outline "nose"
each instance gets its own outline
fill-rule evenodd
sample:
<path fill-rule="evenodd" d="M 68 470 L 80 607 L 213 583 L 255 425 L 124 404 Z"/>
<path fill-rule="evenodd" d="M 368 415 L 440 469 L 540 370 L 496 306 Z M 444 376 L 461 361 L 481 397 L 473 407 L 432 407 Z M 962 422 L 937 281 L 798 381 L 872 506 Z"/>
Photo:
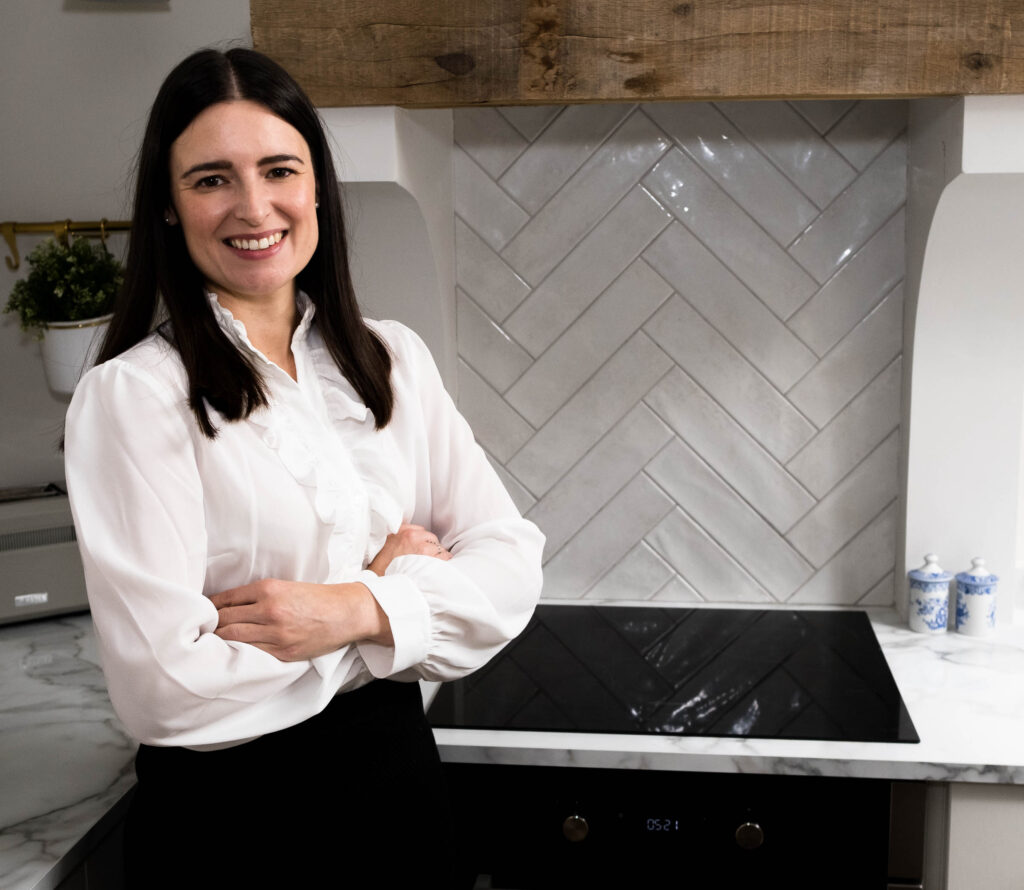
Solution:
<path fill-rule="evenodd" d="M 240 181 L 237 196 L 237 200 L 234 212 L 236 218 L 254 226 L 262 222 L 270 212 L 270 200 L 266 184 L 261 176 L 252 179 L 246 178 Z"/>

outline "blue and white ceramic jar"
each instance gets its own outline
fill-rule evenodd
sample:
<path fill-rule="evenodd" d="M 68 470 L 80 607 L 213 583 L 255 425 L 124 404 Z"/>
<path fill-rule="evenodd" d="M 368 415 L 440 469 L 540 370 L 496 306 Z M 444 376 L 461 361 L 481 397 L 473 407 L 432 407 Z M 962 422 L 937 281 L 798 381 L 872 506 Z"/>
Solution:
<path fill-rule="evenodd" d="M 956 574 L 956 630 L 967 635 L 982 636 L 990 634 L 995 629 L 996 598 L 998 577 L 987 570 L 984 559 L 974 558 L 970 570 Z"/>
<path fill-rule="evenodd" d="M 936 554 L 926 554 L 925 565 L 918 569 L 908 572 L 909 592 L 909 625 L 911 630 L 921 633 L 941 633 L 946 631 L 948 621 L 949 585 L 953 575 L 939 566 Z"/>

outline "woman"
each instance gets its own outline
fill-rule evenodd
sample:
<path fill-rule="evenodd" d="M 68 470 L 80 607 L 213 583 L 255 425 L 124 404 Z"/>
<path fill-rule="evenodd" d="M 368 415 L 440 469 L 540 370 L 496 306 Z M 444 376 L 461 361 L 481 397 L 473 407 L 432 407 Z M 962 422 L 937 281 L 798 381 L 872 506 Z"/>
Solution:
<path fill-rule="evenodd" d="M 67 477 L 94 619 L 112 703 L 129 732 L 142 742 L 136 764 L 139 782 L 126 827 L 126 859 L 133 886 L 262 886 L 320 880 L 325 863 L 342 886 L 448 886 L 450 832 L 437 755 L 414 679 L 448 680 L 475 670 L 524 627 L 539 594 L 542 535 L 517 512 L 449 399 L 423 342 L 398 323 L 361 320 L 349 278 L 340 196 L 321 122 L 301 89 L 279 66 L 251 50 L 197 52 L 170 73 L 154 103 L 141 150 L 125 288 L 96 367 L 83 377 L 69 409 L 66 432 Z M 389 845 L 386 860 L 370 854 L 381 838 Z"/>

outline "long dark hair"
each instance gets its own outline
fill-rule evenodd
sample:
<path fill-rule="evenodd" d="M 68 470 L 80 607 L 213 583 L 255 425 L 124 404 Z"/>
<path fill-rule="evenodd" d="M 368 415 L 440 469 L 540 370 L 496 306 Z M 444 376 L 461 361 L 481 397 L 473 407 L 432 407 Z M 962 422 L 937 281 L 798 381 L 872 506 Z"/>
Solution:
<path fill-rule="evenodd" d="M 373 414 L 378 430 L 390 422 L 394 397 L 390 381 L 391 359 L 386 347 L 362 321 L 351 280 L 340 191 L 321 120 L 303 90 L 284 69 L 259 52 L 238 48 L 224 52 L 208 49 L 189 56 L 169 73 L 154 101 L 139 154 L 132 229 L 123 288 L 118 296 L 111 324 L 96 363 L 112 359 L 144 339 L 153 330 L 161 298 L 168 314 L 169 338 L 179 352 L 188 377 L 188 402 L 203 433 L 212 439 L 218 434 L 206 405 L 210 405 L 229 421 L 242 420 L 267 403 L 265 384 L 255 365 L 222 332 L 206 297 L 203 277 L 190 258 L 181 228 L 164 222 L 171 203 L 169 158 L 172 143 L 203 110 L 219 102 L 240 98 L 257 102 L 295 128 L 308 144 L 319 193 L 319 242 L 309 264 L 297 275 L 297 284 L 317 306 L 315 320 L 331 356 Z"/>

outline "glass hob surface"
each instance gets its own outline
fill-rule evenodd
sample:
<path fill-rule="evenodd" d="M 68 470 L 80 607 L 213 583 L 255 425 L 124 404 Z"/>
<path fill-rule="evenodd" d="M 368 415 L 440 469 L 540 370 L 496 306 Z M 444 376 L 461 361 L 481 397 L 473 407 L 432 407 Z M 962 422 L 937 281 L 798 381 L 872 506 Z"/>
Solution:
<path fill-rule="evenodd" d="M 465 679 L 443 684 L 427 714 L 435 727 L 612 733 L 641 733 L 876 742 L 916 742 L 920 741 L 865 612 L 541 605 L 523 633 L 485 667 Z"/>

